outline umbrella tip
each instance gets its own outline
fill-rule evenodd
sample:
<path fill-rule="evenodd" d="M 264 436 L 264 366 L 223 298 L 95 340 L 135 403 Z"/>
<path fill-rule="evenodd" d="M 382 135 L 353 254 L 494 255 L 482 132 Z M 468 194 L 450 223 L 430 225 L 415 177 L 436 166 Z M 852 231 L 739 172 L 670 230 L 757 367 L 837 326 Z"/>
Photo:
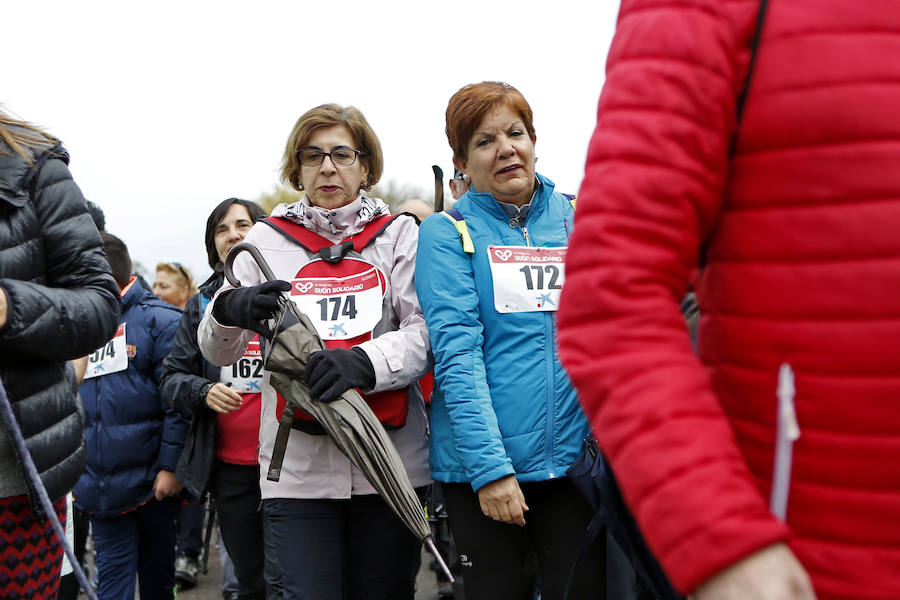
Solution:
<path fill-rule="evenodd" d="M 430 535 L 425 537 L 423 542 L 436 559 L 438 564 L 450 583 L 454 583 L 455 580 L 443 558 L 438 551 Z"/>

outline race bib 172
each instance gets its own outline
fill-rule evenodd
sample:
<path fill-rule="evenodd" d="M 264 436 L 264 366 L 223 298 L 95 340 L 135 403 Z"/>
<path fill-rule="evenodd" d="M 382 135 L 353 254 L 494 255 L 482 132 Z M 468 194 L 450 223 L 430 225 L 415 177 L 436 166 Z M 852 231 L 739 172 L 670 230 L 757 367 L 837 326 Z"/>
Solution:
<path fill-rule="evenodd" d="M 559 301 L 565 278 L 564 264 L 567 247 L 487 246 L 493 283 L 495 307 L 499 313 L 551 311 L 558 310 Z"/>

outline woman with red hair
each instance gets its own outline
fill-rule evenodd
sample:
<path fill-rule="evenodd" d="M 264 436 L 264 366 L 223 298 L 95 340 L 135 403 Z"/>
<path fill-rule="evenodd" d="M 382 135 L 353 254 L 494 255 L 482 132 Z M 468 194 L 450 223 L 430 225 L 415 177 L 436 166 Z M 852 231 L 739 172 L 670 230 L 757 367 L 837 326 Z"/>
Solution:
<path fill-rule="evenodd" d="M 537 557 L 543 599 L 561 599 L 591 516 L 591 508 L 566 476 L 566 470 L 579 456 L 588 427 L 574 390 L 557 357 L 554 343 L 555 313 L 564 277 L 563 262 L 574 211 L 570 198 L 554 190 L 554 182 L 535 172 L 535 133 L 531 108 L 519 91 L 506 83 L 486 82 L 464 86 L 450 100 L 446 113 L 446 129 L 456 168 L 465 175 L 471 187 L 448 212 L 428 217 L 421 227 L 418 251 L 419 264 L 430 266 L 416 271 L 416 287 L 429 331 L 435 362 L 435 390 L 432 397 L 430 462 L 432 478 L 441 482 L 468 598 L 517 599 L 531 597 L 534 579 L 532 560 Z M 595 543 L 573 576 L 569 599 L 605 598 L 605 547 Z"/>

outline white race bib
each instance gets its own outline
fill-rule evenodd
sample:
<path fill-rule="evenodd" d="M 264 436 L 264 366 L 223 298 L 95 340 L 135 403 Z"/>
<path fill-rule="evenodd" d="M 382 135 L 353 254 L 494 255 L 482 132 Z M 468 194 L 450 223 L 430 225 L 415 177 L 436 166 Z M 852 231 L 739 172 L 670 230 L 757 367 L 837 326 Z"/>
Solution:
<path fill-rule="evenodd" d="M 291 298 L 308 317 L 323 340 L 345 340 L 371 333 L 382 318 L 382 304 L 386 289 L 384 276 L 374 265 L 350 258 L 345 258 L 340 263 L 342 267 L 348 267 L 355 262 L 360 272 L 332 277 L 304 276 L 305 267 L 292 282 Z"/>
<path fill-rule="evenodd" d="M 567 247 L 488 246 L 487 248 L 493 283 L 495 308 L 501 313 L 557 311 L 560 297 L 565 278 L 564 264 Z"/>
<path fill-rule="evenodd" d="M 128 366 L 128 361 L 125 330 L 127 324 L 121 323 L 118 328 L 113 338 L 94 352 L 88 356 L 88 364 L 84 379 L 88 379 L 126 370 Z"/>
<path fill-rule="evenodd" d="M 252 338 L 244 352 L 243 356 L 232 365 L 221 367 L 220 382 L 227 385 L 239 393 L 260 393 L 263 379 L 263 360 L 258 335 Z"/>

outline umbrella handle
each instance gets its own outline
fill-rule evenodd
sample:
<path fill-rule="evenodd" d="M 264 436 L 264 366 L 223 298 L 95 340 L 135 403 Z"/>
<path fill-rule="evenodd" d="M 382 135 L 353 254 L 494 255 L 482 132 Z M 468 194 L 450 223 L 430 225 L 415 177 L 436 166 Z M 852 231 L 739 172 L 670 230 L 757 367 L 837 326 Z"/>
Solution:
<path fill-rule="evenodd" d="M 434 174 L 434 183 L 435 187 L 434 202 L 434 212 L 440 212 L 444 210 L 444 198 L 443 175 L 442 169 L 437 165 L 432 165 L 432 169 Z"/>
<path fill-rule="evenodd" d="M 244 251 L 249 252 L 268 281 L 272 281 L 277 279 L 266 261 L 262 256 L 259 250 L 252 244 L 245 242 L 241 242 L 232 247 L 229 251 L 224 262 L 224 274 L 229 283 L 236 288 L 241 286 L 241 281 L 233 274 L 233 263 L 238 254 Z"/>

